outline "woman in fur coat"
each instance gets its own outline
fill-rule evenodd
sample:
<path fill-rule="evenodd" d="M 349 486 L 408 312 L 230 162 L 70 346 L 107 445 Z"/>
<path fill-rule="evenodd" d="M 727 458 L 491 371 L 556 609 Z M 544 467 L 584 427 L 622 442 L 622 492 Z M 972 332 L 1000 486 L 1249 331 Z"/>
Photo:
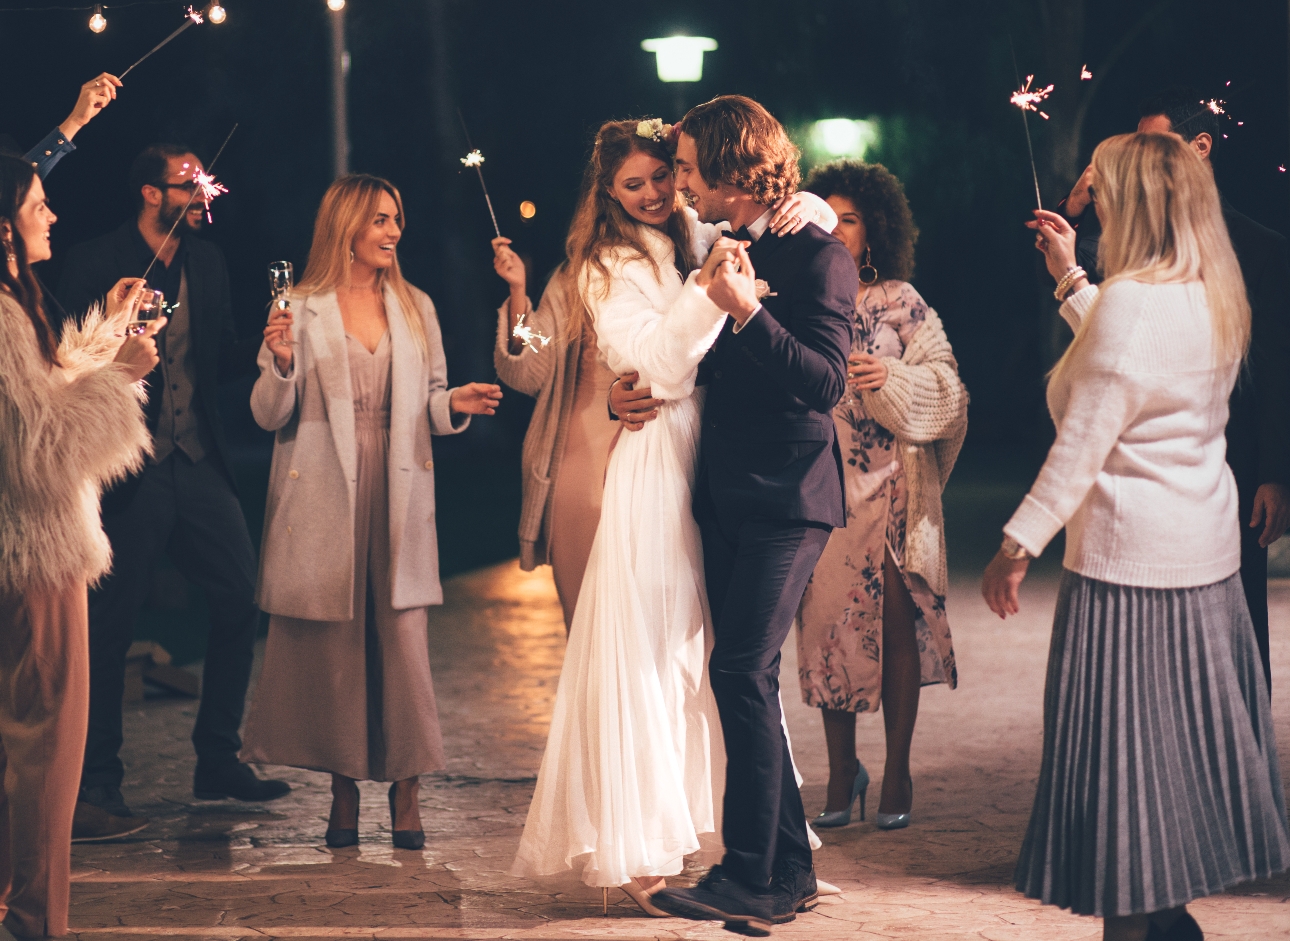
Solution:
<path fill-rule="evenodd" d="M 93 308 L 80 326 L 68 325 L 58 344 L 43 309 L 41 292 L 29 264 L 50 258 L 49 230 L 56 218 L 47 206 L 41 181 L 26 161 L 0 155 L 0 237 L 5 257 L 0 269 L 0 465 L 0 916 L 0 934 L 26 938 L 65 935 L 67 928 L 71 830 L 88 723 L 88 649 L 87 586 L 109 570 L 110 548 L 99 521 L 98 502 L 102 487 L 139 468 L 150 446 L 137 391 L 158 360 L 153 334 L 165 323 L 162 317 L 142 335 L 120 339 L 144 282 L 123 278 L 106 298 L 106 312 Z"/>

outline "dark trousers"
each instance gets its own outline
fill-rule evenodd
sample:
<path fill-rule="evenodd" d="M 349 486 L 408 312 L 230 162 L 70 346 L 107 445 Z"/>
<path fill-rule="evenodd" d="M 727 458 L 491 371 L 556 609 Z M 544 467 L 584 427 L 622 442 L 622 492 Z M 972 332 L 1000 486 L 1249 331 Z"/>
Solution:
<path fill-rule="evenodd" d="M 1241 560 L 1240 575 L 1261 658 L 1269 695 L 1271 691 L 1271 679 L 1269 633 L 1269 614 L 1267 589 L 1268 573 L 1268 549 L 1260 546 L 1258 541 L 1263 529 L 1262 523 L 1257 527 L 1250 527 L 1248 523 L 1252 515 L 1253 497 L 1252 492 L 1249 496 L 1249 507 L 1242 499 L 1240 514 L 1241 542 Z"/>
<path fill-rule="evenodd" d="M 82 785 L 120 785 L 124 771 L 120 757 L 125 657 L 133 638 L 135 622 L 149 591 L 154 564 L 164 549 L 182 575 L 204 590 L 209 603 L 211 623 L 203 674 L 201 701 L 192 738 L 200 764 L 215 765 L 236 760 L 241 744 L 239 732 L 250 673 L 259 614 L 254 601 L 256 558 L 240 504 L 227 479 L 209 459 L 194 463 L 177 451 L 158 464 L 147 466 L 128 505 L 104 515 L 104 526 L 113 548 L 113 572 L 89 597 L 90 658 L 90 718 Z"/>
<path fill-rule="evenodd" d="M 733 521 L 700 517 L 706 579 L 716 639 L 708 668 L 722 723 L 727 755 L 723 834 L 726 850 L 723 865 L 731 876 L 753 889 L 766 892 L 778 867 L 791 860 L 810 868 L 812 864 L 804 811 L 781 721 L 779 693 L 780 654 L 809 579 L 832 531 L 826 526 L 760 518 Z"/>

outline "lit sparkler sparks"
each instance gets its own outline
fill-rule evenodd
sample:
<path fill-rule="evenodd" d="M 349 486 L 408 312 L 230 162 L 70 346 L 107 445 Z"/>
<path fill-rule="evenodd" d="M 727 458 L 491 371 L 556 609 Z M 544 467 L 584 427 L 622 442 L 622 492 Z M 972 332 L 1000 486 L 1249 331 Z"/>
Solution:
<path fill-rule="evenodd" d="M 512 336 L 520 341 L 527 347 L 535 353 L 546 347 L 550 342 L 550 338 L 536 331 L 525 323 L 525 315 L 521 314 L 517 319 L 516 324 L 512 332 Z"/>
<path fill-rule="evenodd" d="M 147 53 L 121 73 L 120 78 L 124 79 L 128 74 L 184 31 L 194 25 L 198 25 L 204 22 L 202 14 L 196 11 L 192 6 L 188 6 L 184 16 L 184 22 L 169 35 Z"/>
<path fill-rule="evenodd" d="M 479 180 L 490 214 L 495 230 L 496 235 L 500 238 L 500 230 L 492 204 L 482 174 L 482 164 L 485 159 L 480 150 L 475 149 L 459 160 L 464 167 L 476 169 Z"/>
<path fill-rule="evenodd" d="M 1034 76 L 1028 75 L 1025 84 L 1017 91 L 1011 95 L 1010 102 L 1024 111 L 1034 111 L 1046 120 L 1050 117 L 1038 107 L 1054 90 L 1054 85 L 1051 84 L 1044 88 L 1031 90 L 1031 86 Z"/>
<path fill-rule="evenodd" d="M 1046 120 L 1050 117 L 1038 108 L 1039 103 L 1043 102 L 1052 92 L 1055 87 L 1051 84 L 1042 89 L 1030 89 L 1034 75 L 1028 75 L 1025 82 L 1010 98 L 1010 102 L 1018 107 L 1022 114 L 1031 166 L 1037 204 L 1038 209 L 1043 208 L 1028 121 L 1026 111 L 1034 111 Z"/>
<path fill-rule="evenodd" d="M 1093 78 L 1093 74 L 1088 69 L 1086 63 L 1081 69 L 1080 80 L 1090 80 Z"/>
<path fill-rule="evenodd" d="M 1220 99 L 1211 98 L 1200 102 L 1209 111 L 1216 115 L 1221 115 L 1226 114 L 1225 106 L 1226 102 Z"/>
<path fill-rule="evenodd" d="M 180 222 L 201 192 L 209 215 L 209 201 L 221 193 L 228 192 L 226 188 L 215 182 L 214 177 L 209 173 L 224 151 L 239 125 L 235 123 L 208 166 L 206 172 L 194 171 L 194 181 L 197 183 L 182 211 L 177 217 L 144 273 L 142 277 L 146 281 L 149 273 L 174 233 Z M 206 195 L 209 190 L 211 195 Z"/>
<path fill-rule="evenodd" d="M 214 176 L 201 170 L 194 170 L 193 179 L 197 186 L 196 194 L 203 202 L 208 223 L 213 222 L 210 211 L 210 205 L 212 200 L 220 195 L 229 192 L 225 186 L 216 181 Z"/>

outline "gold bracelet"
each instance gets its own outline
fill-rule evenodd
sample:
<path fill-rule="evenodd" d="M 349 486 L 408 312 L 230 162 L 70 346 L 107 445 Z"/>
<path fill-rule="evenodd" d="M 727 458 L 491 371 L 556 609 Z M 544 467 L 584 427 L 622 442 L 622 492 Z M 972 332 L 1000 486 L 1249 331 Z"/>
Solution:
<path fill-rule="evenodd" d="M 1060 302 L 1064 301 L 1066 295 L 1072 285 L 1081 277 L 1086 277 L 1086 272 L 1081 266 L 1074 266 L 1068 270 L 1064 276 L 1059 281 L 1054 291 L 1054 298 Z"/>
<path fill-rule="evenodd" d="M 1011 537 L 1005 536 L 1000 549 L 1001 553 L 1007 558 L 1014 561 L 1029 560 L 1034 558 L 1031 554 L 1014 539 Z"/>

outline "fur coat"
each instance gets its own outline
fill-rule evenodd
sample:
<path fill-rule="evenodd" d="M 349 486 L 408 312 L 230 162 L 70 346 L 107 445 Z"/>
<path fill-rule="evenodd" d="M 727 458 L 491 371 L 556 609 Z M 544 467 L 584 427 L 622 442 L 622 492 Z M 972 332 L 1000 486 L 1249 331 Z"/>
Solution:
<path fill-rule="evenodd" d="M 40 352 L 34 328 L 21 306 L 8 294 L 0 290 L 0 467 L 0 594 L 21 594 L 32 588 L 61 588 L 79 581 L 94 583 L 110 569 L 111 549 L 99 516 L 99 495 L 106 486 L 141 468 L 152 446 L 141 409 L 142 384 L 129 382 L 127 368 L 111 362 L 121 342 L 126 313 L 110 323 L 99 308 L 92 308 L 81 325 L 67 323 L 57 355 L 61 366 L 49 367 Z"/>

